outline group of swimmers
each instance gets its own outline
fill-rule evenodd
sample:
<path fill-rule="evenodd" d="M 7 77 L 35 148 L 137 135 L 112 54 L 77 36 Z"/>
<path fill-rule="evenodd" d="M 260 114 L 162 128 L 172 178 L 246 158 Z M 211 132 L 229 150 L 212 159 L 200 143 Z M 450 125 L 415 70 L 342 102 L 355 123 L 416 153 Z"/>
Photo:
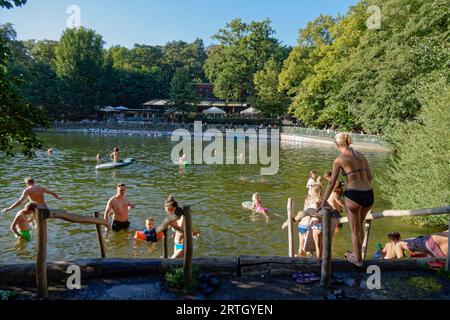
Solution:
<path fill-rule="evenodd" d="M 26 187 L 21 196 L 14 204 L 2 210 L 2 214 L 8 212 L 18 207 L 27 199 L 29 200 L 22 210 L 18 211 L 10 227 L 11 230 L 17 237 L 26 241 L 31 241 L 31 234 L 32 226 L 35 225 L 35 213 L 37 208 L 46 208 L 45 195 L 48 194 L 56 198 L 62 200 L 59 195 L 37 184 L 33 178 L 25 178 L 24 182 Z M 151 218 L 146 219 L 146 228 L 143 232 L 149 235 L 146 241 L 156 242 L 161 239 L 161 234 L 166 230 L 171 228 L 175 231 L 174 238 L 174 253 L 172 258 L 179 258 L 183 256 L 184 250 L 183 243 L 184 239 L 183 220 L 184 211 L 171 195 L 165 202 L 166 219 L 162 222 L 160 226 L 155 227 L 155 220 Z M 129 209 L 135 208 L 134 204 L 130 202 L 126 194 L 126 185 L 120 182 L 116 188 L 116 194 L 108 200 L 104 214 L 106 232 L 112 231 L 117 232 L 128 229 L 130 225 L 129 218 Z M 109 222 L 111 213 L 113 214 L 112 224 Z M 199 232 L 195 232 L 193 236 L 198 236 Z"/>
<path fill-rule="evenodd" d="M 340 154 L 333 162 L 332 170 L 324 172 L 324 177 L 328 182 L 328 186 L 323 193 L 322 180 L 313 170 L 310 174 L 307 185 L 308 193 L 304 203 L 304 210 L 295 217 L 295 221 L 299 222 L 298 230 L 300 239 L 299 256 L 305 256 L 311 251 L 315 251 L 318 258 L 322 256 L 322 223 L 320 215 L 307 215 L 303 214 L 310 208 L 318 212 L 323 208 L 329 208 L 339 213 L 331 220 L 336 227 L 339 223 L 340 215 L 345 207 L 351 232 L 353 251 L 347 252 L 345 256 L 348 261 L 358 267 L 363 267 L 362 248 L 364 234 L 363 223 L 374 202 L 374 194 L 371 185 L 373 177 L 369 164 L 365 156 L 351 147 L 352 139 L 348 133 L 340 133 L 335 136 L 335 144 Z M 446 255 L 448 246 L 448 230 L 446 234 L 436 234 L 400 241 L 400 235 L 391 236 L 391 242 L 383 249 L 383 257 L 388 258 L 400 258 L 404 256 L 404 251 L 421 252 L 433 257 L 441 257 Z M 34 180 L 26 177 L 25 182 L 27 187 L 20 198 L 12 205 L 1 212 L 7 212 L 19 206 L 27 197 L 30 201 L 23 210 L 19 211 L 11 226 L 11 230 L 19 237 L 29 240 L 29 224 L 33 219 L 34 208 L 45 205 L 44 195 L 49 194 L 59 199 L 58 195 L 41 186 L 36 185 Z M 149 234 L 157 235 L 170 227 L 175 230 L 175 249 L 173 257 L 180 257 L 183 252 L 183 210 L 171 195 L 165 202 L 166 218 L 159 227 L 154 227 L 154 219 L 147 219 L 145 231 Z M 111 227 L 113 232 L 129 229 L 128 210 L 134 207 L 125 194 L 126 184 L 118 184 L 116 195 L 109 199 L 105 210 L 104 217 L 108 222 L 112 211 L 114 216 L 112 224 L 105 227 L 108 232 Z M 252 210 L 264 215 L 267 223 L 269 220 L 268 209 L 263 207 L 259 194 L 255 193 L 252 199 Z M 110 157 L 115 162 L 120 162 L 119 149 L 116 147 Z M 310 235 L 314 241 L 314 250 L 307 249 Z M 344 192 L 344 181 L 337 181 L 341 173 L 346 179 L 347 185 Z M 182 158 L 180 162 L 188 159 Z"/>

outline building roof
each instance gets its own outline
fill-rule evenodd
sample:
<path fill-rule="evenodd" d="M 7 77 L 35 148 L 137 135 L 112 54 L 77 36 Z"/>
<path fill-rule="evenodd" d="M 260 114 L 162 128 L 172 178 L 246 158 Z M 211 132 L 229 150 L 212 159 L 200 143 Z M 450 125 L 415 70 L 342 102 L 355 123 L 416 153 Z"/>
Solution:
<path fill-rule="evenodd" d="M 202 107 L 208 107 L 231 108 L 235 107 L 242 108 L 247 108 L 248 104 L 244 102 L 229 102 L 217 100 L 202 100 L 197 103 L 197 106 Z M 167 99 L 154 99 L 156 100 L 151 100 L 143 103 L 143 106 L 154 107 L 168 107 L 169 105 L 169 100 Z"/>

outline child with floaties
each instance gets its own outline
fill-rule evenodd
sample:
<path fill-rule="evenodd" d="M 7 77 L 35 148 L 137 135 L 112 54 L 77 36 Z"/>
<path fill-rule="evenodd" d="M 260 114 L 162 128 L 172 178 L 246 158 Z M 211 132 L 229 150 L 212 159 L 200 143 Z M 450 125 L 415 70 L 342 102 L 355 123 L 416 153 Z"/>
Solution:
<path fill-rule="evenodd" d="M 163 232 L 157 232 L 157 227 L 155 226 L 155 222 L 154 218 L 151 217 L 145 220 L 145 229 L 142 231 L 136 231 L 135 235 L 135 239 L 141 240 L 149 242 L 157 242 L 163 238 Z"/>

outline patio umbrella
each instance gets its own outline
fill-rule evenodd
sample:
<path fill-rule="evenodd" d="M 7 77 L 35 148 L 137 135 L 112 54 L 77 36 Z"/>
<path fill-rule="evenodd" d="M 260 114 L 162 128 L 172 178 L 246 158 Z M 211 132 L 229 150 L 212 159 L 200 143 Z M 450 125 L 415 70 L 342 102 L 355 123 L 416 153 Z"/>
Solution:
<path fill-rule="evenodd" d="M 109 106 L 106 107 L 99 110 L 105 112 L 112 112 L 116 110 L 113 108 L 114 107 Z"/>
<path fill-rule="evenodd" d="M 223 115 L 227 113 L 221 109 L 216 107 L 212 107 L 212 108 L 207 109 L 202 112 L 204 114 L 210 114 Z"/>
<path fill-rule="evenodd" d="M 247 109 L 246 109 L 241 112 L 240 113 L 240 114 L 245 115 L 256 115 L 261 113 L 262 112 L 252 107 L 251 107 Z"/>

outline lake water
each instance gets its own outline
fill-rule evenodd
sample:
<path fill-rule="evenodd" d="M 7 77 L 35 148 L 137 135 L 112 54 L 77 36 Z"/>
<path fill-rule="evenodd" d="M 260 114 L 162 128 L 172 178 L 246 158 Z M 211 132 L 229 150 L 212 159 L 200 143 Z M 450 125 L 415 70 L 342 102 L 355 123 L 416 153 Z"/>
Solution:
<path fill-rule="evenodd" d="M 45 149 L 54 148 L 54 154 L 50 157 L 43 151 L 38 152 L 36 158 L 28 159 L 18 155 L 14 158 L 0 157 L 1 208 L 8 206 L 19 197 L 23 189 L 23 177 L 32 176 L 39 183 L 56 192 L 63 197 L 62 201 L 47 197 L 49 208 L 61 208 L 73 213 L 89 215 L 98 210 L 103 210 L 107 201 L 115 192 L 115 185 L 120 181 L 128 185 L 127 194 L 137 208 L 130 210 L 131 231 L 115 234 L 106 239 L 107 257 L 159 258 L 162 254 L 162 242 L 154 245 L 133 240 L 134 230 L 143 230 L 145 218 L 151 216 L 159 223 L 164 217 L 164 200 L 172 193 L 181 205 L 191 205 L 193 214 L 193 228 L 201 232 L 201 238 L 194 240 L 194 256 L 261 255 L 288 255 L 287 231 L 280 228 L 286 217 L 286 206 L 288 197 L 295 197 L 296 210 L 300 210 L 306 194 L 306 183 L 309 171 L 313 169 L 320 173 L 330 168 L 337 152 L 332 146 L 307 144 L 295 145 L 281 145 L 279 173 L 273 176 L 260 176 L 260 165 L 193 165 L 182 171 L 171 162 L 170 156 L 174 143 L 168 138 L 155 138 L 128 136 L 105 136 L 49 133 L 39 135 L 45 143 Z M 95 226 L 74 224 L 62 221 L 49 220 L 48 261 L 99 257 Z M 20 263 L 35 261 L 37 230 L 33 230 L 34 239 L 27 243 L 17 240 L 9 229 L 15 211 L 0 215 L 0 264 Z M 418 235 L 433 231 L 406 223 L 399 219 L 385 218 L 373 222 L 369 246 L 369 255 L 373 253 L 377 242 L 386 243 L 388 231 L 398 231 L 405 237 Z M 123 157 L 135 157 L 135 163 L 127 167 L 106 171 L 95 172 L 95 156 L 98 152 L 106 158 L 115 144 L 121 147 Z M 267 225 L 262 218 L 251 222 L 250 211 L 243 210 L 240 203 L 251 199 L 253 192 L 260 192 L 264 206 L 270 209 L 271 221 Z M 375 178 L 385 171 L 388 157 L 388 153 L 364 151 L 370 161 Z M 334 256 L 340 256 L 352 246 L 348 224 L 335 237 Z M 378 182 L 374 181 L 376 200 L 374 210 L 390 209 L 389 204 L 380 192 Z"/>

